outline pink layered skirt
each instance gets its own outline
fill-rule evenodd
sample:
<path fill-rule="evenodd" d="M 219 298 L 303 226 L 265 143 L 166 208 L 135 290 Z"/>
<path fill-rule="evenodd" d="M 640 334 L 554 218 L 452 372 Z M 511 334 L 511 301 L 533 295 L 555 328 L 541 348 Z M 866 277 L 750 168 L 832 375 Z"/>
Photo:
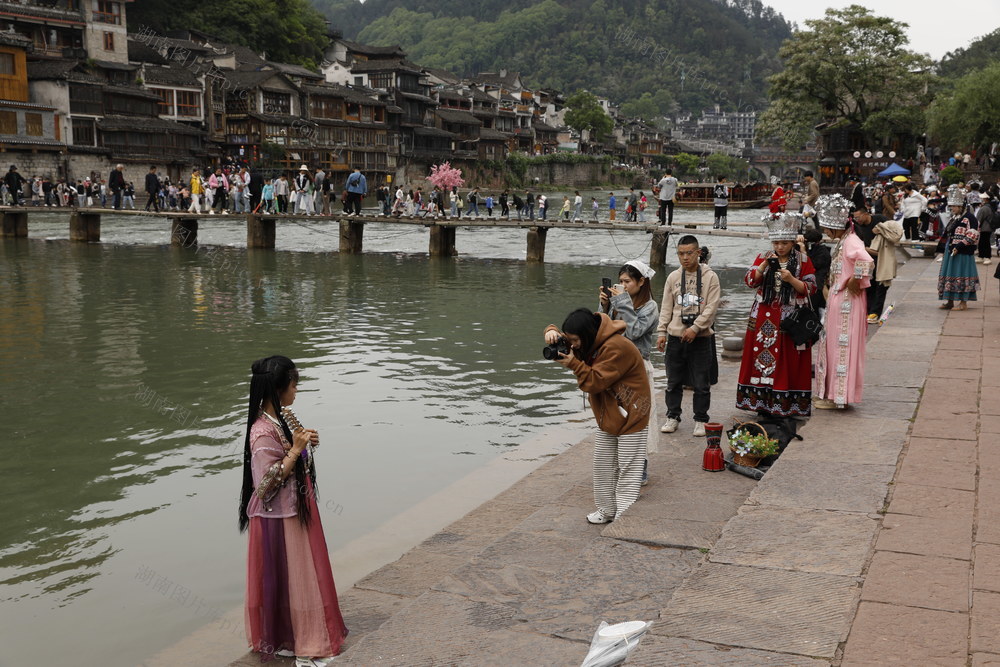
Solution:
<path fill-rule="evenodd" d="M 318 509 L 310 492 L 306 497 L 311 506 L 311 519 L 308 526 L 303 526 L 297 517 L 273 518 L 250 517 L 245 616 L 246 630 L 253 651 L 261 653 L 265 661 L 282 649 L 292 650 L 297 656 L 324 657 L 337 655 L 348 633 L 340 612 L 336 589 Z"/>

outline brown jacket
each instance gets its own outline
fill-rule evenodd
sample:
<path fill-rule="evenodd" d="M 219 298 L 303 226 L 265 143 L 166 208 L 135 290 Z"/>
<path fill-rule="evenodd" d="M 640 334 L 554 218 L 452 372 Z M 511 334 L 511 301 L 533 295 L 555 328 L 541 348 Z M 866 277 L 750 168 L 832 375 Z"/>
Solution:
<path fill-rule="evenodd" d="M 610 319 L 606 314 L 600 313 L 601 322 L 592 353 L 589 360 L 582 360 L 574 353 L 568 367 L 573 371 L 577 378 L 579 388 L 589 394 L 591 407 L 600 429 L 613 435 L 625 435 L 640 431 L 648 425 L 651 400 L 648 377 L 643 359 L 635 345 L 622 335 L 626 327 L 623 321 Z M 545 329 L 559 331 L 553 324 Z"/>

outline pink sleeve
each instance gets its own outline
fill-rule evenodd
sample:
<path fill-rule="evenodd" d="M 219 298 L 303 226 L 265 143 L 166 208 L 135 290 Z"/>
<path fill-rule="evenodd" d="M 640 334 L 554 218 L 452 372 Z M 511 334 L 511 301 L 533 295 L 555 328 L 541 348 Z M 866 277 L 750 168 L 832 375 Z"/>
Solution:
<path fill-rule="evenodd" d="M 285 452 L 280 441 L 269 431 L 261 434 L 251 440 L 251 468 L 254 487 L 258 486 L 263 476 L 272 465 L 279 462 L 284 456 Z"/>
<path fill-rule="evenodd" d="M 867 251 L 862 241 L 854 235 L 853 242 L 846 244 L 844 249 L 845 257 L 853 262 L 854 267 L 853 274 L 846 277 L 853 277 L 858 279 L 862 288 L 866 288 L 870 286 L 870 280 L 874 273 L 874 261 Z"/>

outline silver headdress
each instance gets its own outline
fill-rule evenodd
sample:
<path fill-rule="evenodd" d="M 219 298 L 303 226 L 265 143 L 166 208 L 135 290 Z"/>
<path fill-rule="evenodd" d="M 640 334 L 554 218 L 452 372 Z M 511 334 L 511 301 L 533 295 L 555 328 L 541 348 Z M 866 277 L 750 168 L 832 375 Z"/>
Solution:
<path fill-rule="evenodd" d="M 963 189 L 956 184 L 949 186 L 947 193 L 947 206 L 959 206 L 964 207 L 966 203 L 966 195 Z"/>
<path fill-rule="evenodd" d="M 774 216 L 766 213 L 763 217 L 763 222 L 767 227 L 769 240 L 774 241 L 795 241 L 805 220 L 804 216 L 796 212 L 785 212 Z"/>
<path fill-rule="evenodd" d="M 847 226 L 850 214 L 854 207 L 852 203 L 840 194 L 833 194 L 820 196 L 816 203 L 817 216 L 820 226 L 827 229 L 844 230 Z"/>

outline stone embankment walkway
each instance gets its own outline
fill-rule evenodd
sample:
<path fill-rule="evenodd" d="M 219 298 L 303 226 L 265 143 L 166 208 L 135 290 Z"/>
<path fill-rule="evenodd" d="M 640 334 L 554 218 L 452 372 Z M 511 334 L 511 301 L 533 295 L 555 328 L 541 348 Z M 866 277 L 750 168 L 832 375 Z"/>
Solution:
<path fill-rule="evenodd" d="M 1000 315 L 991 267 L 983 267 L 984 298 L 965 313 L 937 310 L 935 262 L 917 258 L 904 265 L 889 294 L 897 311 L 869 342 L 865 401 L 848 411 L 818 411 L 760 483 L 729 472 L 710 473 L 700 470 L 704 440 L 691 437 L 689 416 L 676 434 L 661 437 L 660 452 L 651 457 L 651 483 L 621 521 L 593 527 L 583 519 L 592 508 L 590 475 L 592 443 L 589 439 L 561 454 L 490 501 L 341 594 L 341 605 L 352 635 L 337 665 L 579 665 L 599 621 L 652 620 L 655 624 L 628 661 L 630 665 L 977 665 L 1000 664 L 1000 587 L 990 575 L 1000 564 L 1000 467 L 1000 387 L 1000 360 L 986 359 Z M 724 362 L 720 382 L 713 392 L 714 419 L 746 415 L 733 409 L 736 363 Z M 257 664 L 249 655 L 233 665 Z"/>

